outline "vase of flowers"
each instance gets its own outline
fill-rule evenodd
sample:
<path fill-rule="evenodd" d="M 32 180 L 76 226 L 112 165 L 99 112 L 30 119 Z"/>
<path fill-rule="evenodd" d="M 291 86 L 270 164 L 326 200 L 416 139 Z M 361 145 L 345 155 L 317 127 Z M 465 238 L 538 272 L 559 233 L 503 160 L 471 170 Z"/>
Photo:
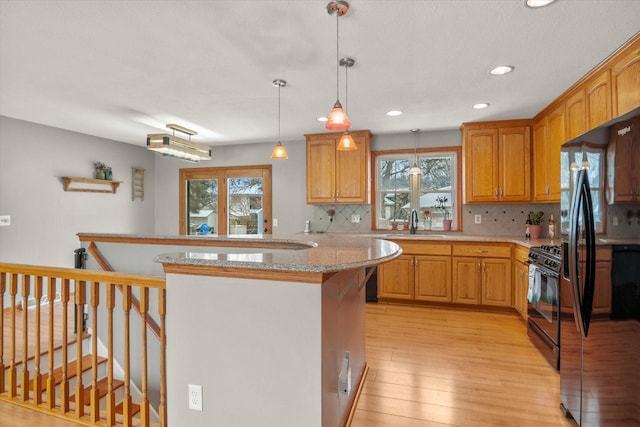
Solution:
<path fill-rule="evenodd" d="M 436 198 L 436 205 L 433 207 L 438 210 L 442 213 L 443 217 L 443 230 L 451 230 L 452 224 L 452 220 L 450 219 L 450 215 L 449 206 L 447 205 L 448 199 L 446 196 L 440 196 Z"/>
<path fill-rule="evenodd" d="M 428 209 L 423 209 L 422 213 L 423 221 L 423 226 L 425 230 L 431 230 L 432 228 L 432 210 L 427 208 Z"/>
<path fill-rule="evenodd" d="M 106 180 L 112 180 L 112 169 L 101 162 L 93 162 L 95 171 L 94 175 L 95 179 Z"/>

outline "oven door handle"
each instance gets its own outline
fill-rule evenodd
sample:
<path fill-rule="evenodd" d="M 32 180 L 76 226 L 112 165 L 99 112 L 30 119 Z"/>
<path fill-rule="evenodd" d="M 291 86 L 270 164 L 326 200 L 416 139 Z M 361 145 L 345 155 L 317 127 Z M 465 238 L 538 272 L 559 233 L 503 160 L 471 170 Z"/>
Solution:
<path fill-rule="evenodd" d="M 545 266 L 535 262 L 530 261 L 526 261 L 527 266 L 528 265 L 534 265 L 539 270 L 546 276 L 557 278 L 559 278 L 559 272 L 552 270 Z"/>

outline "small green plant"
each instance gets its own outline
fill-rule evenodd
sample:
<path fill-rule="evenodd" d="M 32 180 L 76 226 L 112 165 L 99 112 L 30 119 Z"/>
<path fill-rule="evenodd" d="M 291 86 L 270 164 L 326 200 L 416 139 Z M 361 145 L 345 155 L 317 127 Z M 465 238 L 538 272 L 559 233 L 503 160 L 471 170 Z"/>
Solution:
<path fill-rule="evenodd" d="M 531 211 L 529 215 L 531 222 L 532 225 L 538 225 L 542 224 L 543 218 L 545 213 L 541 211 L 537 212 Z"/>
<path fill-rule="evenodd" d="M 445 219 L 448 219 L 450 214 L 449 208 L 446 204 L 447 200 L 449 199 L 445 196 L 438 196 L 440 197 L 436 197 L 436 205 L 433 206 L 433 208 L 438 210 L 442 212 L 444 216 Z"/>

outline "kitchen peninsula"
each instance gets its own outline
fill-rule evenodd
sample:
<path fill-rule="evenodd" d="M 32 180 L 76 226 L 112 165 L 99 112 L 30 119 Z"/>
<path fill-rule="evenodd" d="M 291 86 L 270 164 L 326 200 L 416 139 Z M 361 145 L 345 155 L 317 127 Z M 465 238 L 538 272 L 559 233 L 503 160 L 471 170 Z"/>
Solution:
<path fill-rule="evenodd" d="M 148 274 L 153 260 L 162 265 L 166 274 L 167 304 L 167 378 L 169 423 L 194 426 L 225 425 L 303 425 L 307 426 L 344 425 L 349 415 L 358 388 L 365 374 L 365 286 L 367 269 L 398 257 L 402 251 L 395 243 L 372 237 L 321 234 L 268 237 L 129 236 L 125 235 L 79 234 L 80 240 L 93 256 L 99 254 L 117 271 L 143 270 Z M 202 386 L 202 412 L 188 409 L 189 384 Z M 90 259 L 90 268 L 96 268 L 95 259 Z"/>

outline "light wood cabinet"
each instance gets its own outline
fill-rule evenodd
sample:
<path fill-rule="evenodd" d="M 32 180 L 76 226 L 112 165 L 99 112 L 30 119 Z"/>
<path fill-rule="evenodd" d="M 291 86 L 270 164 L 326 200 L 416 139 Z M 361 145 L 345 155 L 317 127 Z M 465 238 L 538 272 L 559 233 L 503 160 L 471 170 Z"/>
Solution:
<path fill-rule="evenodd" d="M 529 249 L 517 245 L 514 252 L 513 273 L 514 295 L 514 307 L 525 321 L 528 319 L 528 302 L 527 298 L 529 281 L 528 268 L 527 262 Z"/>
<path fill-rule="evenodd" d="M 509 245 L 497 245 L 493 246 L 481 245 L 455 244 L 453 248 L 453 302 L 464 304 L 477 304 L 508 307 L 512 307 L 511 264 L 511 249 Z"/>
<path fill-rule="evenodd" d="M 533 159 L 534 181 L 534 201 L 539 202 L 560 202 L 560 159 L 561 145 L 566 142 L 565 129 L 565 105 L 563 104 L 558 106 L 548 114 L 537 119 L 534 123 Z"/>
<path fill-rule="evenodd" d="M 306 135 L 307 151 L 306 161 L 307 165 L 307 204 L 328 204 L 339 203 L 366 204 L 370 203 L 370 150 L 371 132 L 367 130 L 350 132 L 359 149 L 351 151 L 337 151 L 336 148 L 343 133 L 333 133 L 311 134 Z"/>
<path fill-rule="evenodd" d="M 451 302 L 451 245 L 441 244 L 435 244 L 417 241 L 393 241 L 402 247 L 404 253 L 394 260 L 378 266 L 378 298 L 398 299 L 403 300 Z"/>
<path fill-rule="evenodd" d="M 465 203 L 484 203 L 527 202 L 531 200 L 530 166 L 531 162 L 531 129 L 529 120 L 512 121 L 466 123 L 462 125 L 463 133 L 463 151 L 464 187 Z"/>
<path fill-rule="evenodd" d="M 618 123 L 611 127 L 606 159 L 607 163 L 607 180 L 606 195 L 608 204 L 640 201 L 640 117 L 635 119 Z"/>
<path fill-rule="evenodd" d="M 585 133 L 587 129 L 587 110 L 585 100 L 585 93 L 584 88 L 580 88 L 567 99 L 565 106 L 566 124 L 566 139 L 569 140 Z"/>
<path fill-rule="evenodd" d="M 587 130 L 593 129 L 613 118 L 612 114 L 611 97 L 610 70 L 606 69 L 586 82 L 585 87 L 585 92 L 587 112 Z"/>
<path fill-rule="evenodd" d="M 618 117 L 640 106 L 640 55 L 637 53 L 640 49 L 640 37 L 637 37 L 634 43 L 631 44 L 618 55 L 611 67 L 612 99 L 612 103 L 613 117 Z"/>

